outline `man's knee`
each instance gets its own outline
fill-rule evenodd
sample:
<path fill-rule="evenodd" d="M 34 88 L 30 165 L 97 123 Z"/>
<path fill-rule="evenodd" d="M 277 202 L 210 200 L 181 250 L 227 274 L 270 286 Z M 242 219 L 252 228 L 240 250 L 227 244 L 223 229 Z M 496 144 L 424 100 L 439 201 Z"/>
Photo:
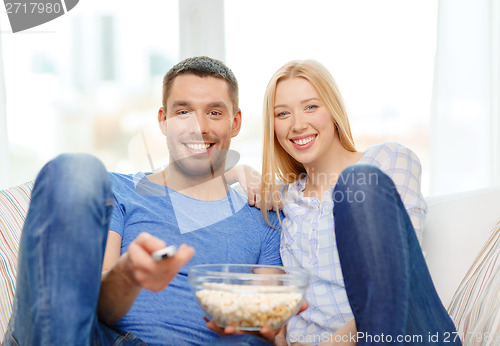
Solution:
<path fill-rule="evenodd" d="M 34 192 L 39 188 L 52 192 L 53 199 L 51 202 L 60 203 L 71 203 L 72 200 L 85 200 L 98 192 L 109 189 L 109 178 L 106 170 L 101 161 L 92 155 L 86 154 L 61 154 L 46 164 L 40 173 L 35 184 Z"/>

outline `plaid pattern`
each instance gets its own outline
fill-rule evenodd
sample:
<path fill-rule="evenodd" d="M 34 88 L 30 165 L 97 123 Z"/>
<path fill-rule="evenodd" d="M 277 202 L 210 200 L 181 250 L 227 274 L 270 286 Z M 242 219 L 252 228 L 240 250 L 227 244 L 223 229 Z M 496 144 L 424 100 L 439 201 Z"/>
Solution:
<path fill-rule="evenodd" d="M 354 317 L 347 298 L 335 239 L 332 196 L 334 185 L 326 191 L 321 201 L 313 197 L 304 197 L 303 192 L 307 177 L 289 185 L 283 197 L 285 204 L 283 210 L 285 217 L 282 227 L 280 252 L 285 266 L 306 268 L 311 274 L 311 284 L 305 298 L 310 305 L 307 310 L 289 321 L 287 329 L 287 339 L 291 342 L 297 341 L 314 344 L 326 341 L 329 336 Z M 417 156 L 409 149 L 397 143 L 383 143 L 368 148 L 357 164 L 366 164 L 378 167 L 392 178 L 409 214 L 419 240 L 421 242 L 426 204 L 420 190 L 421 165 Z"/>

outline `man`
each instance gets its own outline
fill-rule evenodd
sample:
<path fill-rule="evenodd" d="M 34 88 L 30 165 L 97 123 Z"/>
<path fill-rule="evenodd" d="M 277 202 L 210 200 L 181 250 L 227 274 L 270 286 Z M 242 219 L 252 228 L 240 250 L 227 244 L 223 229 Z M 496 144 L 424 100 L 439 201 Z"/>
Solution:
<path fill-rule="evenodd" d="M 45 166 L 37 178 L 20 245 L 18 280 L 13 315 L 4 341 L 6 345 L 129 344 L 172 345 L 203 344 L 216 338 L 216 334 L 205 327 L 203 313 L 190 290 L 187 277 L 190 266 L 202 263 L 240 263 L 281 264 L 279 253 L 279 233 L 263 221 L 258 210 L 249 206 L 226 183 L 223 176 L 231 138 L 238 134 L 241 124 L 241 112 L 238 107 L 238 84 L 233 74 L 222 62 L 206 57 L 199 57 L 184 60 L 172 68 L 164 78 L 163 104 L 158 113 L 160 130 L 166 135 L 170 159 L 167 169 L 153 174 L 107 174 L 99 161 L 86 155 L 62 155 Z M 168 244 L 180 245 L 174 257 L 158 262 L 154 261 L 150 254 Z"/>

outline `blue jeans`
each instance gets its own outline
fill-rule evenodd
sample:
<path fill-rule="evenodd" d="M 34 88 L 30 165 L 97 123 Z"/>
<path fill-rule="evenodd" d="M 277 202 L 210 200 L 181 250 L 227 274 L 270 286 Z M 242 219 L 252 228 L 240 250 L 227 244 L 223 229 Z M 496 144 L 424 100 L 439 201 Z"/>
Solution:
<path fill-rule="evenodd" d="M 364 165 L 356 165 L 348 168 L 343 172 L 334 190 L 335 196 L 344 196 L 343 202 L 335 203 L 334 211 L 336 239 L 347 295 L 355 318 L 358 335 L 358 345 L 371 345 L 376 344 L 461 345 L 454 325 L 435 290 L 411 222 L 392 180 L 376 167 Z"/>
<path fill-rule="evenodd" d="M 113 329 L 99 322 L 96 313 L 99 294 L 102 264 L 113 202 L 108 175 L 103 165 L 92 156 L 83 154 L 60 155 L 41 170 L 36 180 L 29 209 L 21 237 L 19 253 L 16 289 L 13 311 L 3 345 L 143 345 L 142 341 L 132 334 Z"/>

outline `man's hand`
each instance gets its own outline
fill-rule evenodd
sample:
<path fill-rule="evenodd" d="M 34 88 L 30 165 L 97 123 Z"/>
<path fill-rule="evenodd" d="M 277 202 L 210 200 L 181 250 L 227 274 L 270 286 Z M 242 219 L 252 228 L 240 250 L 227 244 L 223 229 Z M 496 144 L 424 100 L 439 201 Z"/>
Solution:
<path fill-rule="evenodd" d="M 165 288 L 180 270 L 194 255 L 194 249 L 186 245 L 181 245 L 173 257 L 157 262 L 150 255 L 155 251 L 165 247 L 165 242 L 147 233 L 141 233 L 129 246 L 127 253 L 123 254 L 109 269 L 103 272 L 98 308 L 99 319 L 109 325 L 116 323 L 127 313 L 142 288 L 148 289 L 157 292 Z"/>
<path fill-rule="evenodd" d="M 240 334 L 250 334 L 262 338 L 268 342 L 276 345 L 281 344 L 283 337 L 277 338 L 277 336 L 283 336 L 286 329 L 286 326 L 277 329 L 273 329 L 269 327 L 265 326 L 258 331 L 254 332 L 250 331 L 243 331 L 232 325 L 224 327 L 219 327 L 214 320 L 210 321 L 205 316 L 204 318 L 207 323 L 206 326 L 210 329 L 218 334 L 223 337 L 231 335 Z M 308 308 L 308 303 L 303 301 L 301 307 L 297 313 L 297 315 Z"/>
<path fill-rule="evenodd" d="M 183 266 L 191 259 L 195 252 L 193 248 L 184 244 L 179 247 L 176 253 L 173 257 L 157 262 L 152 258 L 151 254 L 155 251 L 163 248 L 166 246 L 165 242 L 147 233 L 141 233 L 129 246 L 127 253 L 128 257 L 128 264 L 130 269 L 130 273 L 135 282 L 143 288 L 156 292 L 163 290 L 171 281 Z"/>

